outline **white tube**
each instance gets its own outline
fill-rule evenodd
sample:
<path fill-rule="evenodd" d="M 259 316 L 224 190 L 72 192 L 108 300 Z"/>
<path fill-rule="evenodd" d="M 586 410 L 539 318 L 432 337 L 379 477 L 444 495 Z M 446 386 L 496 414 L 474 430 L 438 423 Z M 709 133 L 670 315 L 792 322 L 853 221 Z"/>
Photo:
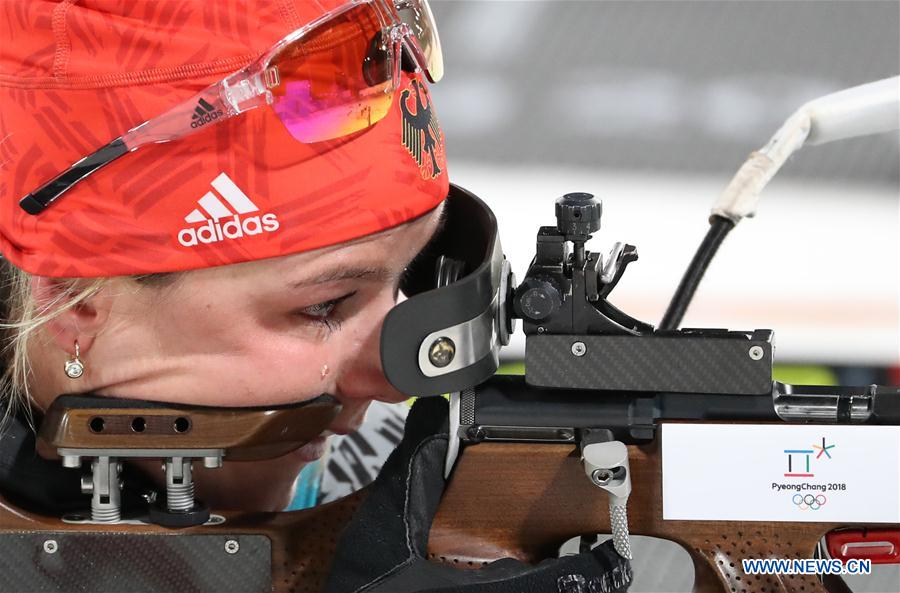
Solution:
<path fill-rule="evenodd" d="M 755 213 L 761 191 L 791 155 L 805 144 L 814 145 L 847 138 L 884 132 L 900 128 L 900 77 L 893 77 L 837 92 L 806 103 L 789 118 L 762 149 L 753 153 L 740 168 L 713 206 L 712 214 L 728 218 L 736 224 L 744 217 L 752 217 Z"/>
<path fill-rule="evenodd" d="M 810 116 L 812 127 L 805 144 L 816 145 L 852 137 L 875 134 L 897 129 L 900 125 L 900 77 L 894 77 L 855 87 L 834 93 L 807 103 L 803 108 Z"/>

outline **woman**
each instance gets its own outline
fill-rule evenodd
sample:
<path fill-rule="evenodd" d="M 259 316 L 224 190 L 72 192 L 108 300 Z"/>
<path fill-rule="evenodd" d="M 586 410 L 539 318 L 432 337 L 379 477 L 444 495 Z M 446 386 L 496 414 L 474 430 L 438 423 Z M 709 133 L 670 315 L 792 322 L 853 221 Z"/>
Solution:
<path fill-rule="evenodd" d="M 211 406 L 259 406 L 301 402 L 329 392 L 344 405 L 330 432 L 347 433 L 358 427 L 371 400 L 398 402 L 405 397 L 386 382 L 380 366 L 379 335 L 384 314 L 395 304 L 403 271 L 437 231 L 449 187 L 441 133 L 423 78 L 440 79 L 440 52 L 430 13 L 420 0 L 403 0 L 403 20 L 392 4 L 378 0 L 230 0 L 189 2 L 63 0 L 0 3 L 0 244 L 5 289 L 0 295 L 0 328 L 4 333 L 2 402 L 10 421 L 0 439 L 0 496 L 55 515 L 86 502 L 79 489 L 79 472 L 37 457 L 26 423 L 65 391 Z M 328 591 L 427 591 L 453 584 L 466 591 L 553 591 L 609 582 L 622 591 L 630 579 L 628 564 L 609 545 L 534 567 L 506 559 L 480 570 L 462 571 L 426 560 L 427 533 L 443 483 L 447 406 L 442 398 L 427 398 L 413 409 L 404 438 L 342 535 L 330 572 Z M 196 476 L 197 495 L 213 509 L 278 510 L 287 506 L 299 468 L 323 454 L 325 443 L 321 440 L 267 463 L 234 463 Z M 107 561 L 114 578 L 141 580 L 130 562 Z M 162 473 L 151 465 L 142 468 L 160 488 Z M 126 491 L 138 476 L 125 467 Z M 322 567 L 308 567 L 311 578 L 320 579 Z M 1 571 L 20 589 L 14 571 Z"/>
<path fill-rule="evenodd" d="M 298 402 L 330 392 L 344 408 L 329 430 L 340 435 L 357 429 L 371 400 L 398 402 L 406 397 L 387 384 L 380 367 L 378 340 L 382 318 L 395 302 L 403 270 L 437 230 L 448 185 L 442 137 L 438 126 L 410 127 L 410 113 L 432 112 L 422 72 L 439 79 L 439 55 L 426 13 L 406 15 L 422 38 L 418 39 L 388 3 L 335 0 L 165 2 L 131 0 L 119 3 L 55 2 L 3 2 L 0 68 L 0 246 L 3 283 L 0 326 L 4 331 L 2 402 L 10 417 L 21 424 L 67 392 L 215 406 L 258 406 Z M 280 510 L 288 504 L 299 469 L 323 454 L 326 444 L 321 438 L 292 454 L 265 463 L 227 464 L 220 470 L 197 470 L 198 497 L 217 509 Z M 92 154 L 106 165 L 46 185 L 73 163 Z M 241 76 L 225 77 L 251 64 Z"/>

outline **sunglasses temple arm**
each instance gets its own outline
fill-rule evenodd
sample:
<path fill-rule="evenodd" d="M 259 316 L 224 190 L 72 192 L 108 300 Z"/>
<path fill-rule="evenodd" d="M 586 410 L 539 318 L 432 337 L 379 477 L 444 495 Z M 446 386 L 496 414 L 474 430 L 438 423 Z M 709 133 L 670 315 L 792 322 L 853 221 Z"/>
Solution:
<path fill-rule="evenodd" d="M 76 162 L 68 169 L 38 189 L 22 198 L 19 203 L 20 207 L 29 214 L 36 215 L 40 213 L 72 187 L 87 176 L 130 151 L 121 136 L 88 156 Z"/>
<path fill-rule="evenodd" d="M 222 82 L 211 85 L 182 103 L 132 129 L 88 156 L 76 162 L 68 169 L 38 189 L 22 198 L 19 203 L 22 209 L 33 215 L 39 214 L 79 182 L 114 160 L 146 144 L 168 142 L 191 134 L 202 129 L 209 123 L 219 123 L 238 113 L 265 103 L 265 95 L 254 86 L 240 98 L 244 101 L 239 110 L 221 96 Z M 239 83 L 248 77 L 241 72 L 233 76 Z M 243 90 L 247 85 L 239 85 L 238 90 Z"/>
<path fill-rule="evenodd" d="M 419 43 L 413 35 L 409 34 L 407 29 L 407 33 L 401 38 L 401 49 L 405 49 L 421 71 L 425 74 L 429 81 L 433 83 L 436 82 L 433 78 L 429 70 L 427 60 L 423 52 Z"/>

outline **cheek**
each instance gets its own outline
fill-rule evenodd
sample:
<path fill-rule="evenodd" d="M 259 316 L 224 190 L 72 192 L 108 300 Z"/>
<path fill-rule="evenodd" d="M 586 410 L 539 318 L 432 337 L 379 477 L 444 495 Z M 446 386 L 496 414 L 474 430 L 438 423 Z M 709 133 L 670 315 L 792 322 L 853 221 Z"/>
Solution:
<path fill-rule="evenodd" d="M 258 371 L 255 381 L 268 381 L 269 390 L 278 390 L 284 397 L 301 392 L 310 397 L 325 393 L 337 394 L 339 383 L 351 377 L 380 375 L 380 332 L 385 315 L 395 304 L 392 287 L 386 284 L 360 307 L 341 320 L 340 327 L 330 332 L 324 332 L 317 338 L 301 337 L 283 328 L 255 328 L 262 333 L 255 337 L 250 330 L 241 336 L 244 353 L 251 353 Z"/>
<path fill-rule="evenodd" d="M 180 352 L 187 354 L 204 352 L 209 353 L 227 352 L 242 342 L 248 331 L 253 330 L 250 316 L 226 302 L 205 301 L 198 299 L 185 302 L 182 306 L 169 307 L 156 315 L 155 327 L 158 343 L 168 353 Z"/>
<path fill-rule="evenodd" d="M 267 326 L 251 315 L 219 315 L 216 310 L 203 308 L 193 313 L 168 317 L 160 332 L 159 346 L 191 385 L 195 398 L 204 393 L 204 399 L 214 405 L 235 405 L 246 406 L 293 403 L 311 398 L 332 390 L 331 384 L 341 347 L 341 340 L 330 338 L 326 340 L 310 339 L 308 335 L 287 325 L 276 327 Z"/>
<path fill-rule="evenodd" d="M 192 395 L 191 399 L 211 405 L 236 405 L 245 406 L 292 403 L 312 398 L 324 393 L 336 393 L 341 378 L 370 376 L 380 370 L 380 329 L 385 315 L 395 303 L 391 286 L 386 286 L 340 323 L 340 328 L 332 332 L 309 330 L 278 317 L 274 318 L 241 309 L 238 303 L 193 302 L 160 315 L 155 323 L 156 339 L 150 340 L 158 350 L 156 357 L 168 360 Z"/>
<path fill-rule="evenodd" d="M 385 290 L 384 295 L 369 301 L 366 306 L 341 323 L 339 330 L 333 332 L 315 349 L 328 367 L 326 380 L 330 382 L 337 381 L 339 376 L 359 367 L 366 367 L 380 364 L 380 332 L 384 317 L 394 303 L 390 290 Z"/>
<path fill-rule="evenodd" d="M 224 389 L 243 392 L 242 405 L 257 405 L 291 403 L 308 399 L 333 391 L 333 379 L 340 361 L 339 354 L 340 350 L 331 344 L 323 345 L 298 343 L 295 339 L 286 339 L 271 336 L 266 340 L 244 344 L 239 355 L 220 357 L 211 366 L 207 375 L 217 376 L 213 381 Z M 220 371 L 228 372 L 228 376 L 219 376 Z"/>
<path fill-rule="evenodd" d="M 369 301 L 363 309 L 351 319 L 352 323 L 345 324 L 348 331 L 344 339 L 348 340 L 351 347 L 359 354 L 359 349 L 364 349 L 363 354 L 378 354 L 380 347 L 380 333 L 385 318 L 388 313 L 396 304 L 396 299 L 393 293 L 393 287 L 388 286 L 379 291 L 376 297 Z"/>

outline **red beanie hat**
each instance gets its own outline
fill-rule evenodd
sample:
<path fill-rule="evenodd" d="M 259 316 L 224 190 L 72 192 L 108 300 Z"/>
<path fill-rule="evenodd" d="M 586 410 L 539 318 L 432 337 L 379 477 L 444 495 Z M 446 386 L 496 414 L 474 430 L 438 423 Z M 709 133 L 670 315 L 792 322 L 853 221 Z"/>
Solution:
<path fill-rule="evenodd" d="M 254 109 L 170 143 L 148 145 L 123 156 L 79 183 L 38 216 L 26 214 L 17 202 L 80 159 L 135 126 L 163 112 L 254 60 L 281 38 L 342 4 L 344 0 L 216 0 L 212 2 L 173 0 L 34 0 L 0 4 L 0 141 L 0 253 L 18 267 L 35 274 L 57 277 L 93 277 L 175 271 L 235 263 L 299 252 L 347 241 L 404 223 L 434 208 L 446 197 L 449 188 L 442 134 L 439 129 L 431 160 L 406 147 L 402 106 L 409 112 L 433 107 L 420 76 L 405 75 L 388 115 L 372 127 L 342 138 L 307 145 L 293 139 L 270 107 Z"/>

